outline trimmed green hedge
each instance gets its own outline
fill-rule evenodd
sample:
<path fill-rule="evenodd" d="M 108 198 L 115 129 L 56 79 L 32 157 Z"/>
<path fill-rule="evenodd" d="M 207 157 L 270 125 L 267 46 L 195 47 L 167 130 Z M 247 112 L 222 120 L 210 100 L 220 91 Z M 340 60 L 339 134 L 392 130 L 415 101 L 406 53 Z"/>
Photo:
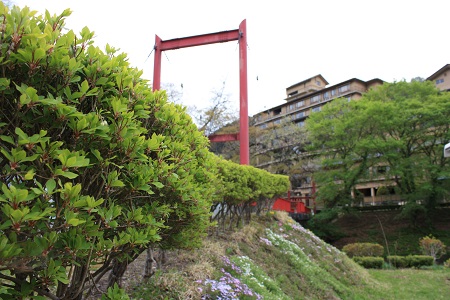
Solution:
<path fill-rule="evenodd" d="M 434 258 L 432 256 L 420 255 L 410 255 L 408 256 L 388 256 L 387 259 L 390 263 L 393 266 L 397 268 L 419 268 L 423 266 L 432 266 L 434 262 Z"/>
<path fill-rule="evenodd" d="M 385 260 L 381 257 L 372 257 L 374 256 L 360 257 L 356 256 L 352 258 L 354 261 L 365 268 L 380 269 L 382 268 L 384 261 Z"/>
<path fill-rule="evenodd" d="M 363 257 L 370 256 L 374 257 L 378 257 L 383 256 L 384 251 L 384 247 L 376 243 L 351 243 L 353 244 L 348 244 L 344 246 L 342 250 L 350 257 L 356 257 L 354 256 Z"/>

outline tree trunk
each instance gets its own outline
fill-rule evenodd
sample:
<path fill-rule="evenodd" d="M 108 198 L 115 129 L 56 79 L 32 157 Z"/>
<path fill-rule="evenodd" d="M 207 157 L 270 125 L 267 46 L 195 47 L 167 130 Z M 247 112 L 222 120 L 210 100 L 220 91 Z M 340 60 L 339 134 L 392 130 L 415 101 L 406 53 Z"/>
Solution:
<path fill-rule="evenodd" d="M 152 248 L 148 246 L 147 250 L 147 254 L 144 273 L 144 278 L 149 278 L 154 275 L 155 271 L 153 269 L 154 265 L 157 265 L 157 263 L 155 259 L 154 258 L 154 252 Z"/>
<path fill-rule="evenodd" d="M 122 288 L 122 278 L 126 270 L 129 263 L 127 259 L 122 261 L 116 260 L 113 261 L 113 266 L 108 278 L 108 288 L 113 287 L 116 282 L 120 288 L 121 286 Z"/>

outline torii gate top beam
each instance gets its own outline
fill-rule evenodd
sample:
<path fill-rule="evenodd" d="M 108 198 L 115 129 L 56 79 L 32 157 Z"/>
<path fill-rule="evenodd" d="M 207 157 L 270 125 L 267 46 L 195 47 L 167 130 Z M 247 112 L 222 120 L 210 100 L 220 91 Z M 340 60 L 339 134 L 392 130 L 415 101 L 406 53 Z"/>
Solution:
<path fill-rule="evenodd" d="M 160 47 L 161 51 L 178 49 L 183 48 L 204 45 L 218 43 L 227 42 L 237 40 L 239 40 L 239 29 L 236 30 L 226 31 L 215 33 L 193 36 L 162 41 L 161 41 Z M 159 38 L 157 35 L 156 37 L 158 40 Z"/>
<path fill-rule="evenodd" d="M 246 19 L 240 23 L 239 29 L 214 33 L 200 35 L 174 39 L 164 41 L 155 34 L 155 44 L 154 48 L 155 52 L 153 82 L 153 90 L 160 90 L 161 64 L 161 55 L 162 51 L 171 50 L 189 47 L 226 42 L 237 40 L 239 41 L 240 91 L 240 133 L 236 136 L 240 142 L 240 162 L 245 165 L 249 165 L 249 139 L 248 116 L 248 97 L 247 74 L 247 44 Z"/>

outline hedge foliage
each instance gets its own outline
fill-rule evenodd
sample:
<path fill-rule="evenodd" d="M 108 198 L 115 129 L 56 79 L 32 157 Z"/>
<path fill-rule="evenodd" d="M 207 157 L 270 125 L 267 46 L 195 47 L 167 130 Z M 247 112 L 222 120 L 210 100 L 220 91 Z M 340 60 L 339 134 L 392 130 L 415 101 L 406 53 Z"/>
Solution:
<path fill-rule="evenodd" d="M 382 245 L 375 243 L 352 243 L 344 246 L 342 250 L 350 257 L 358 256 L 361 257 L 366 257 L 371 256 L 376 257 L 383 256 L 384 252 L 384 248 Z"/>
<path fill-rule="evenodd" d="M 127 265 L 148 247 L 175 248 L 199 247 L 209 225 L 211 203 L 228 203 L 235 206 L 243 206 L 287 191 L 289 182 L 286 177 L 275 175 L 250 167 L 226 162 L 208 152 L 209 142 L 197 128 L 183 107 L 168 102 L 164 92 L 152 92 L 148 82 L 141 78 L 142 72 L 130 66 L 125 55 L 108 45 L 104 51 L 95 46 L 92 39 L 95 34 L 85 27 L 78 35 L 64 29 L 64 19 L 71 14 L 68 9 L 59 15 L 38 15 L 27 8 L 14 7 L 10 10 L 0 2 L 1 35 L 0 40 L 0 91 L 1 95 L 0 142 L 0 283 L 0 298 L 80 299 L 110 270 L 109 287 L 115 287 Z"/>
<path fill-rule="evenodd" d="M 352 259 L 357 263 L 365 268 L 380 269 L 382 268 L 384 261 L 385 260 L 381 257 L 367 256 L 366 257 L 354 256 Z"/>
<path fill-rule="evenodd" d="M 234 219 L 239 226 L 239 221 L 249 221 L 251 212 L 259 213 L 271 208 L 275 199 L 285 194 L 289 189 L 290 184 L 288 176 L 268 173 L 268 172 L 251 166 L 241 165 L 218 158 L 217 157 L 215 163 L 218 173 L 217 179 L 219 183 L 216 196 L 213 202 L 213 219 L 217 220 L 220 224 L 224 226 L 225 222 L 229 220 L 231 228 Z"/>
<path fill-rule="evenodd" d="M 432 256 L 424 255 L 410 255 L 408 256 L 388 256 L 387 259 L 390 263 L 393 266 L 397 268 L 419 268 L 423 266 L 432 266 L 434 263 L 434 259 Z"/>

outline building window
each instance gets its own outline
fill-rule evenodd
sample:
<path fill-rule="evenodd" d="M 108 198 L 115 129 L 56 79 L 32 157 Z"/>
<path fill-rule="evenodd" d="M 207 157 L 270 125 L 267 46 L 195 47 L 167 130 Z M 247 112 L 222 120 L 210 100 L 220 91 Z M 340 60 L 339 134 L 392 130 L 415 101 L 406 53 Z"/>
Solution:
<path fill-rule="evenodd" d="M 289 107 L 289 111 L 291 111 L 295 109 L 295 104 L 290 104 Z"/>
<path fill-rule="evenodd" d="M 346 97 L 347 101 L 350 102 L 352 98 L 353 97 L 350 96 Z"/>
<path fill-rule="evenodd" d="M 337 94 L 335 89 L 331 91 L 331 96 L 333 97 L 337 95 L 335 94 Z"/>
<path fill-rule="evenodd" d="M 315 103 L 319 101 L 320 101 L 320 95 L 315 95 L 317 96 L 311 97 L 310 103 Z"/>
<path fill-rule="evenodd" d="M 312 108 L 312 112 L 317 112 L 321 111 L 321 107 L 320 106 Z"/>
<path fill-rule="evenodd" d="M 300 101 L 296 103 L 296 107 L 299 108 L 303 106 L 304 106 L 304 101 Z"/>
<path fill-rule="evenodd" d="M 373 173 L 375 175 L 384 175 L 388 173 L 390 169 L 390 167 L 388 166 L 376 166 L 375 168 L 374 166 Z"/>
<path fill-rule="evenodd" d="M 298 113 L 297 113 L 294 115 L 292 117 L 293 120 L 301 118 L 305 116 L 305 113 L 304 112 L 300 112 Z"/>
<path fill-rule="evenodd" d="M 258 127 L 260 127 L 260 129 L 266 129 L 267 128 L 267 124 L 262 124 Z"/>
<path fill-rule="evenodd" d="M 330 98 L 330 92 L 325 92 L 323 96 L 324 100 L 329 100 Z"/>
<path fill-rule="evenodd" d="M 274 109 L 273 114 L 274 116 L 277 115 L 281 114 L 282 109 L 280 108 L 276 108 L 278 109 Z"/>
<path fill-rule="evenodd" d="M 296 95 L 298 92 L 298 91 L 294 91 L 288 94 L 289 97 Z"/>
<path fill-rule="evenodd" d="M 436 82 L 436 84 L 440 84 L 444 82 L 444 79 L 437 79 Z"/>
<path fill-rule="evenodd" d="M 349 85 L 345 85 L 338 88 L 340 94 L 341 92 L 341 94 L 350 90 L 350 86 Z"/>
<path fill-rule="evenodd" d="M 320 86 L 321 84 L 321 82 L 320 81 L 316 81 L 316 85 Z"/>
<path fill-rule="evenodd" d="M 299 127 L 303 127 L 305 125 L 305 121 L 301 121 L 299 122 L 298 122 L 295 124 Z"/>
<path fill-rule="evenodd" d="M 281 120 L 279 119 L 276 120 L 272 123 L 276 124 L 280 124 L 281 122 Z"/>

